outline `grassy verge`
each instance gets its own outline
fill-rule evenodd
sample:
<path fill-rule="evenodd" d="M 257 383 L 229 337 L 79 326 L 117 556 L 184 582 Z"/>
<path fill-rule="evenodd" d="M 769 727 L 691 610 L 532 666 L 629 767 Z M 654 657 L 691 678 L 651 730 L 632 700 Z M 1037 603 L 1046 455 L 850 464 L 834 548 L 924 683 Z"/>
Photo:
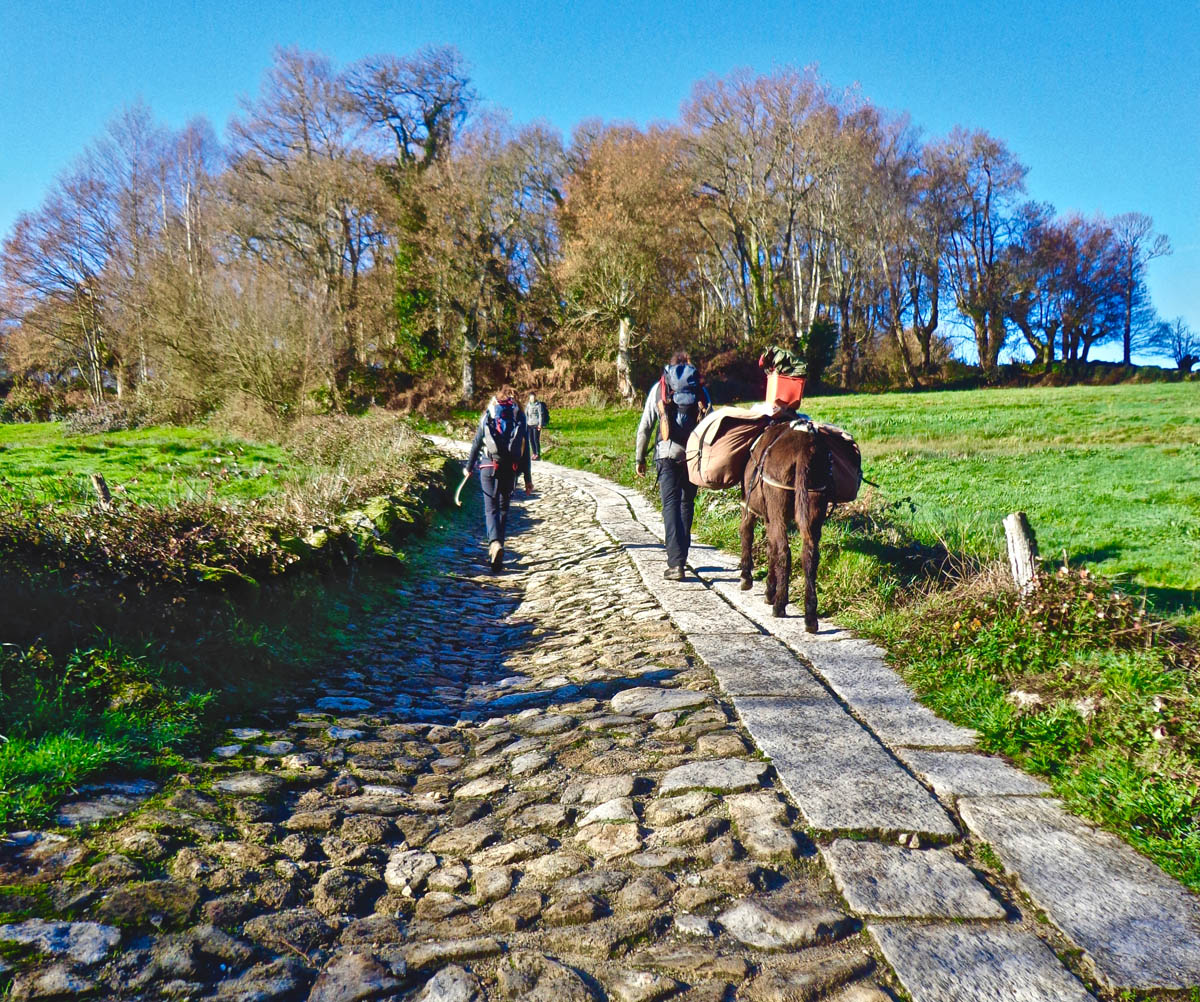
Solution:
<path fill-rule="evenodd" d="M 8 427 L 0 461 L 8 486 L 0 511 L 0 829 L 45 822 L 63 796 L 100 774 L 168 771 L 231 714 L 253 715 L 281 692 L 297 691 L 356 641 L 349 625 L 389 600 L 412 536 L 445 493 L 435 463 L 393 417 L 377 416 L 369 420 L 319 422 L 292 430 L 281 444 L 256 443 L 191 428 L 65 437 L 57 427 Z M 386 530 L 367 552 L 387 553 L 387 562 L 353 560 L 356 548 L 327 546 L 320 559 L 298 563 L 286 534 L 324 523 L 337 530 L 340 514 L 385 491 L 390 499 L 379 524 Z M 111 511 L 100 511 L 82 488 L 91 472 L 102 472 L 119 491 Z M 214 587 L 209 563 L 233 574 Z M 62 471 L 32 457 L 40 450 L 63 464 Z M 153 469 L 155 455 L 173 455 L 169 470 Z"/>
<path fill-rule="evenodd" d="M 1200 539 L 1182 520 L 1200 500 L 1200 409 L 1194 387 L 1181 385 L 819 398 L 809 402 L 810 413 L 846 426 L 862 443 L 869 475 L 885 486 L 833 514 L 822 545 L 821 611 L 880 641 L 922 700 L 948 719 L 980 730 L 982 746 L 1043 777 L 1074 811 L 1114 831 L 1193 888 L 1200 890 L 1200 651 L 1195 640 Z M 546 458 L 653 491 L 653 482 L 634 480 L 631 453 L 637 416 L 634 412 L 556 409 L 543 440 Z M 1052 560 L 1037 596 L 1018 600 L 995 559 L 1003 542 L 998 520 L 1017 506 L 1029 512 L 1047 554 L 1068 553 L 1067 570 Z M 700 494 L 695 531 L 706 542 L 737 551 L 738 492 Z M 1121 547 L 1093 545 L 1106 531 L 1123 540 Z"/>

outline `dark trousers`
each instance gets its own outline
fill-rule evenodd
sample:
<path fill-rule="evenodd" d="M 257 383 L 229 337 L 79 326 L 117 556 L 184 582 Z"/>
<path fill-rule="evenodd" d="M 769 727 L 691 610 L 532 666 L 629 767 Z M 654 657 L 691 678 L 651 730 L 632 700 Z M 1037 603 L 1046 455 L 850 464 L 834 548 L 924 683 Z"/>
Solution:
<path fill-rule="evenodd" d="M 682 568 L 686 565 L 689 547 L 697 486 L 690 482 L 684 462 L 658 458 L 656 462 L 659 489 L 662 502 L 668 567 Z"/>
<path fill-rule="evenodd" d="M 530 455 L 535 457 L 540 456 L 541 449 L 540 444 L 540 427 L 529 425 L 527 429 L 528 446 L 530 451 Z"/>
<path fill-rule="evenodd" d="M 515 481 L 515 473 L 511 471 L 503 471 L 488 467 L 479 467 L 480 479 L 488 541 L 504 543 L 507 517 Z"/>

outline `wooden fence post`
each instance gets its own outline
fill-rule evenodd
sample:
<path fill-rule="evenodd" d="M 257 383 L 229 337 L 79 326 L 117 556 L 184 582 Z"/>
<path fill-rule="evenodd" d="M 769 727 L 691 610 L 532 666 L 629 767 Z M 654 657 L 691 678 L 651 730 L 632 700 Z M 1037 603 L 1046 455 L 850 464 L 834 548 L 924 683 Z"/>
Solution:
<path fill-rule="evenodd" d="M 1013 578 L 1020 595 L 1026 595 L 1037 589 L 1038 553 L 1035 535 L 1024 512 L 1014 512 L 1007 516 L 1003 521 L 1006 534 L 1008 557 Z"/>
<path fill-rule="evenodd" d="M 92 474 L 90 478 L 92 485 L 98 496 L 100 506 L 102 510 L 108 510 L 111 504 L 111 494 L 104 477 L 99 474 Z"/>

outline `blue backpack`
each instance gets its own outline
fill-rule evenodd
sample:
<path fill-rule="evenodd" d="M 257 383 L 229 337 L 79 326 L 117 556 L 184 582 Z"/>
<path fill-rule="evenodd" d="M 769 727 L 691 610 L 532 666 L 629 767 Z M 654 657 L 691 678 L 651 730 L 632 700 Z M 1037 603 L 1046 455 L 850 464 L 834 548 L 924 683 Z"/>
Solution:
<path fill-rule="evenodd" d="M 707 400 L 702 389 L 699 374 L 695 367 L 689 364 L 674 364 L 664 368 L 660 381 L 660 402 L 662 407 L 660 434 L 663 440 L 669 439 L 686 448 L 688 439 L 706 409 Z"/>
<path fill-rule="evenodd" d="M 502 466 L 510 465 L 513 470 L 518 469 L 526 442 L 526 424 L 524 414 L 514 399 L 508 398 L 501 400 L 493 399 L 485 412 L 484 423 L 484 443 L 488 457 Z"/>

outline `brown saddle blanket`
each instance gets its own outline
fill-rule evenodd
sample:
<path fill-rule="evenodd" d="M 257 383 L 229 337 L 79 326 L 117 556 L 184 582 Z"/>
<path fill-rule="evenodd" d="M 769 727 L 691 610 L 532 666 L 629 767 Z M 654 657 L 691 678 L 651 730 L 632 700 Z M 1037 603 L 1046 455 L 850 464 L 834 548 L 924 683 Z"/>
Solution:
<path fill-rule="evenodd" d="M 697 425 L 688 440 L 685 458 L 690 481 L 700 487 L 716 490 L 726 489 L 740 484 L 754 444 L 768 426 L 781 416 L 727 407 L 715 410 Z M 829 469 L 821 488 L 831 502 L 844 503 L 856 499 L 862 481 L 861 456 L 858 445 L 848 433 L 833 425 L 797 418 L 813 428 L 826 445 L 829 456 Z"/>

